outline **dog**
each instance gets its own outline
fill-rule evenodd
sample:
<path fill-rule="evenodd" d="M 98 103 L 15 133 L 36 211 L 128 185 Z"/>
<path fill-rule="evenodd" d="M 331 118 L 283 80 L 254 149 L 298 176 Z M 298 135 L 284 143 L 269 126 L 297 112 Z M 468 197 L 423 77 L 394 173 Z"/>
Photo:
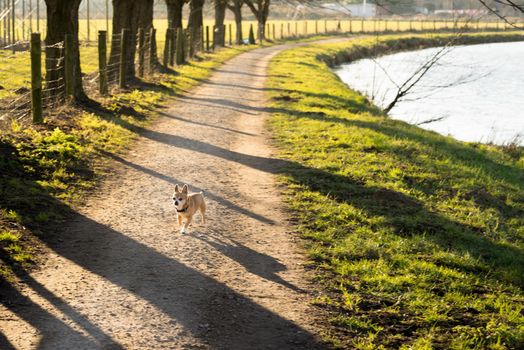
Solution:
<path fill-rule="evenodd" d="M 205 218 L 206 206 L 204 196 L 202 192 L 196 193 L 188 193 L 188 185 L 186 184 L 180 189 L 178 183 L 175 187 L 175 191 L 173 194 L 173 203 L 176 209 L 177 213 L 178 224 L 182 235 L 188 232 L 187 230 L 192 221 L 193 217 L 199 210 L 202 216 L 202 221 L 205 225 Z"/>

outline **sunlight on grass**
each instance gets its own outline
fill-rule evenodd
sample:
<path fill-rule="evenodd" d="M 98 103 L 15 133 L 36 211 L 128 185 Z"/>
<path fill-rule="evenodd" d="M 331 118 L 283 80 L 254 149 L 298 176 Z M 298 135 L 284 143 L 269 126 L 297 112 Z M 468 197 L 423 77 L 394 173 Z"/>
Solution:
<path fill-rule="evenodd" d="M 377 44 L 384 48 L 417 47 L 423 44 L 420 37 L 402 40 L 398 35 L 380 38 L 358 39 L 350 43 L 316 45 L 282 52 L 271 63 L 269 87 L 275 111 L 270 123 L 282 156 L 291 162 L 282 179 L 288 184 L 289 204 L 299 222 L 298 229 L 307 239 L 311 258 L 322 271 L 319 277 L 329 292 L 330 297 L 315 301 L 333 311 L 332 324 L 346 335 L 333 342 L 339 346 L 363 349 L 394 348 L 430 349 L 435 348 L 486 348 L 501 349 L 518 348 L 524 345 L 524 294 L 524 151 L 517 157 L 511 157 L 498 147 L 460 142 L 386 117 L 364 97 L 346 87 L 319 58 L 332 59 L 337 56 L 350 55 L 360 46 L 369 47 Z"/>

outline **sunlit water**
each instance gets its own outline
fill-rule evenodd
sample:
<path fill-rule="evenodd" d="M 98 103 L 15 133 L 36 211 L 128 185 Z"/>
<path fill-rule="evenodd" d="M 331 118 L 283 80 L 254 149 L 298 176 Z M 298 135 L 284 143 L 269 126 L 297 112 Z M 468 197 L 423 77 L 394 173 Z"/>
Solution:
<path fill-rule="evenodd" d="M 515 42 L 455 47 L 444 55 L 405 98 L 389 114 L 394 118 L 417 124 L 431 119 L 442 118 L 442 120 L 420 126 L 460 140 L 501 144 L 512 142 L 517 138 L 519 144 L 524 145 L 524 42 Z M 391 102 L 398 90 L 395 85 L 401 85 L 423 64 L 439 50 L 439 47 L 412 52 L 405 52 L 376 58 L 376 62 L 371 59 L 365 59 L 341 66 L 334 71 L 346 84 L 370 97 L 378 106 L 385 107 Z"/>

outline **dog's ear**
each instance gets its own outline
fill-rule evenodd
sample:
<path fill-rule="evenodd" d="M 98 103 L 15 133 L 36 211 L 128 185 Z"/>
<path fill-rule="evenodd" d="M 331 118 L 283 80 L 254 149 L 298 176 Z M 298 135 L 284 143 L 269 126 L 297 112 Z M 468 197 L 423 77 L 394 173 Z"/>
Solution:
<path fill-rule="evenodd" d="M 188 192 L 188 188 L 187 184 L 185 184 L 182 189 L 182 193 L 187 194 Z"/>
<path fill-rule="evenodd" d="M 175 193 L 178 193 L 179 191 L 179 186 L 177 183 L 175 186 Z"/>

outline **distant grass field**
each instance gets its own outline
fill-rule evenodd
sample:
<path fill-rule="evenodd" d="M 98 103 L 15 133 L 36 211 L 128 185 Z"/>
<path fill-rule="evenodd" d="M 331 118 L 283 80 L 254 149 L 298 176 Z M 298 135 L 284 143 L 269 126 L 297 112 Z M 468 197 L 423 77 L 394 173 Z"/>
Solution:
<path fill-rule="evenodd" d="M 469 23 L 465 22 L 439 21 L 381 20 L 351 20 L 340 21 L 332 20 L 307 21 L 268 21 L 268 39 L 280 39 L 284 37 L 323 34 L 327 32 L 338 32 L 340 23 L 340 32 L 368 33 L 379 31 L 398 31 L 441 30 L 457 28 L 466 28 L 483 30 L 488 29 L 503 28 L 502 24 L 495 22 L 479 22 Z M 22 87 L 29 88 L 30 80 L 30 65 L 28 52 L 19 52 L 13 53 L 7 50 L 0 50 L 0 99 L 8 97 L 16 97 L 15 91 Z M 79 27 L 79 36 L 83 44 L 81 51 L 82 71 L 87 74 L 95 72 L 98 68 L 96 45 L 99 30 L 106 30 L 106 19 L 101 19 L 90 20 L 90 29 L 88 37 L 87 20 L 80 20 Z M 167 20 L 161 19 L 153 21 L 157 30 L 157 42 L 160 58 L 165 45 L 165 35 L 167 27 Z M 259 37 L 256 30 L 257 25 L 256 21 L 243 21 L 243 35 L 247 40 L 250 26 L 253 25 L 255 30 L 255 36 Z M 236 24 L 231 21 L 226 21 L 226 42 L 229 42 L 230 25 L 232 37 L 235 38 Z M 45 20 L 40 22 L 40 31 L 45 34 Z M 212 27 L 214 22 L 207 19 L 203 25 Z M 27 32 L 23 39 L 27 40 L 30 26 L 26 23 Z M 36 32 L 36 21 L 33 21 L 32 27 Z M 108 35 L 111 35 L 111 21 Z"/>
<path fill-rule="evenodd" d="M 310 257 L 326 293 L 314 302 L 330 311 L 332 324 L 338 331 L 326 336 L 339 348 L 377 349 L 523 349 L 524 342 L 524 149 L 509 151 L 499 147 L 461 142 L 387 117 L 363 96 L 345 86 L 319 57 L 334 57 L 342 51 L 352 52 L 357 47 L 421 47 L 431 41 L 430 37 L 406 35 L 359 39 L 351 43 L 317 45 L 286 51 L 274 58 L 271 64 L 268 83 L 274 114 L 270 122 L 281 156 L 289 161 L 289 167 L 284 170 L 283 180 L 288 186 L 288 204 L 297 222 L 297 228 L 306 239 Z"/>
<path fill-rule="evenodd" d="M 330 31 L 336 31 L 339 23 L 343 31 L 351 30 L 359 33 L 363 32 L 384 31 L 435 30 L 458 28 L 469 28 L 485 30 L 496 29 L 504 29 L 507 25 L 501 22 L 480 20 L 476 21 L 457 20 L 455 24 L 453 20 L 430 20 L 390 19 L 363 20 L 359 19 L 345 20 L 319 20 L 295 20 L 269 20 L 271 38 L 274 24 L 276 37 L 295 34 L 308 35 Z M 112 21 L 106 22 L 106 19 L 97 18 L 89 20 L 89 31 L 87 19 L 79 19 L 79 36 L 81 41 L 97 41 L 98 30 L 107 30 L 108 34 L 112 34 Z M 25 26 L 25 31 L 23 35 L 21 21 L 18 19 L 16 27 L 18 28 L 16 36 L 18 40 L 28 40 L 31 27 L 36 32 L 36 20 L 33 20 L 31 26 L 27 19 Z M 159 34 L 165 34 L 167 23 L 167 19 L 154 19 L 154 25 Z M 246 40 L 251 24 L 256 28 L 258 22 L 245 20 L 243 24 L 243 30 Z M 40 20 L 40 33 L 46 33 L 46 20 Z M 224 24 L 231 25 L 233 30 L 233 39 L 235 35 L 235 22 L 227 19 Z M 214 20 L 205 19 L 204 26 L 214 26 Z M 3 28 L 0 28 L 0 38 L 3 34 Z M 184 21 L 184 26 L 187 26 L 187 21 Z"/>

